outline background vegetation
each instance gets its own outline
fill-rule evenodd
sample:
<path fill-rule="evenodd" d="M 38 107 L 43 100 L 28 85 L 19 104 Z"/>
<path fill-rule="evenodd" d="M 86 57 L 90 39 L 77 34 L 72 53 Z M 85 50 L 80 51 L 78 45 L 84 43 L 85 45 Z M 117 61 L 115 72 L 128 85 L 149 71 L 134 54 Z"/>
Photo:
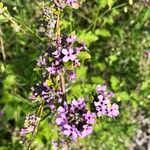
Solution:
<path fill-rule="evenodd" d="M 145 0 L 130 1 L 124 0 L 85 0 L 80 9 L 76 10 L 66 9 L 63 15 L 62 29 L 66 34 L 75 31 L 81 41 L 85 41 L 91 54 L 91 60 L 83 62 L 81 68 L 77 70 L 78 74 L 78 80 L 72 87 L 69 98 L 75 95 L 80 96 L 84 95 L 89 96 L 94 88 L 96 84 L 106 83 L 115 94 L 116 96 L 115 102 L 119 104 L 120 108 L 120 116 L 115 119 L 101 118 L 93 134 L 73 145 L 72 149 L 95 150 L 119 150 L 134 149 L 134 143 L 139 150 L 143 149 L 148 150 L 148 139 L 142 147 L 136 144 L 137 133 L 142 127 L 141 120 L 150 117 L 150 60 L 145 53 L 149 50 L 150 44 L 150 2 Z M 28 97 L 30 91 L 30 87 L 39 79 L 37 73 L 34 69 L 36 65 L 36 60 L 44 46 L 37 34 L 36 29 L 38 17 L 41 10 L 40 5 L 40 1 L 34 0 L 2 0 L 10 13 L 6 15 L 0 14 L 0 100 L 0 150 L 20 150 L 24 148 L 19 142 L 19 131 L 23 124 L 25 116 L 34 109 L 35 106 L 29 102 Z M 49 123 L 51 119 L 50 116 L 42 122 L 38 133 L 34 141 L 35 149 L 43 149 L 47 150 L 51 148 L 51 141 L 56 135 L 52 129 L 53 125 Z M 141 131 L 146 132 L 148 127 Z M 2 6 L 0 6 L 0 11 L 2 10 Z M 12 19 L 16 21 L 14 23 Z"/>

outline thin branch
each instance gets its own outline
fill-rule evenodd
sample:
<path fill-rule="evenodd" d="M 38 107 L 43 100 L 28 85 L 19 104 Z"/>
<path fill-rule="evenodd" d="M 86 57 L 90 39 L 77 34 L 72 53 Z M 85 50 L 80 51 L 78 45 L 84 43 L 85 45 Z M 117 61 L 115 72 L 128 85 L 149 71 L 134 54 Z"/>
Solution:
<path fill-rule="evenodd" d="M 63 98 L 64 100 L 62 101 L 67 101 L 66 92 L 65 85 L 65 81 L 63 71 L 60 76 L 60 81 L 61 87 L 63 94 Z"/>
<path fill-rule="evenodd" d="M 40 119 L 34 128 L 34 130 L 33 130 L 31 139 L 29 140 L 29 144 L 27 148 L 27 150 L 31 150 L 31 148 L 32 142 L 37 132 L 37 128 L 38 128 L 40 124 Z M 43 111 L 43 107 L 45 103 L 44 104 L 44 100 L 41 105 L 39 107 L 36 114 L 37 114 L 37 117 L 41 118 Z"/>
<path fill-rule="evenodd" d="M 0 47 L 2 54 L 3 60 L 6 60 L 6 56 L 4 46 L 4 42 L 2 36 L 2 30 L 0 26 Z"/>

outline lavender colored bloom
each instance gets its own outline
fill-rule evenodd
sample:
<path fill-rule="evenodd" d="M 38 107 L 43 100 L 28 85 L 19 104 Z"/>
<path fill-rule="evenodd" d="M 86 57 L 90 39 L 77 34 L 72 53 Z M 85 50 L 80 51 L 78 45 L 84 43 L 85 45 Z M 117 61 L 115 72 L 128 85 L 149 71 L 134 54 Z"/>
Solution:
<path fill-rule="evenodd" d="M 68 79 L 71 81 L 76 80 L 76 73 L 72 71 L 69 71 L 68 75 Z"/>
<path fill-rule="evenodd" d="M 57 47 L 59 48 L 51 54 L 57 59 L 59 59 L 61 56 L 61 51 L 62 53 L 61 47 Z"/>
<path fill-rule="evenodd" d="M 78 1 L 76 0 L 53 0 L 54 3 L 58 8 L 63 9 L 64 9 L 66 5 L 71 6 L 76 2 Z"/>
<path fill-rule="evenodd" d="M 61 72 L 62 66 L 60 65 L 60 61 L 56 60 L 50 64 L 52 65 L 48 67 L 47 70 L 50 74 L 55 75 L 59 74 Z"/>
<path fill-rule="evenodd" d="M 145 56 L 148 58 L 150 58 L 150 50 L 148 50 L 145 52 Z"/>
<path fill-rule="evenodd" d="M 59 149 L 58 148 L 58 144 L 57 141 L 52 140 L 51 145 L 52 143 L 52 148 L 55 150 Z"/>
<path fill-rule="evenodd" d="M 64 139 L 60 139 L 56 141 L 57 140 L 54 141 L 53 139 L 51 143 L 52 143 L 52 146 L 53 150 L 59 150 L 59 149 L 63 150 L 67 150 L 68 148 L 66 141 Z"/>
<path fill-rule="evenodd" d="M 58 75 L 64 70 L 68 72 L 68 79 L 70 80 L 74 80 L 76 79 L 75 68 L 79 67 L 80 66 L 80 62 L 78 58 L 77 60 L 77 55 L 80 51 L 85 50 L 85 45 L 83 44 L 78 43 L 79 46 L 75 46 L 76 39 L 76 35 L 66 36 L 65 35 L 61 37 L 57 39 L 56 39 L 54 48 L 53 46 L 49 48 L 54 50 L 54 52 L 48 51 L 47 49 L 46 53 L 41 56 L 40 57 L 38 60 L 38 66 L 45 70 L 44 77 L 50 75 L 54 76 L 53 77 Z M 66 62 L 70 62 L 68 64 L 71 66 L 67 67 L 66 66 Z M 30 98 L 34 99 L 35 97 L 33 96 Z"/>
<path fill-rule="evenodd" d="M 45 36 L 49 38 L 52 38 L 53 40 L 54 36 L 54 30 L 57 19 L 57 17 L 53 10 L 53 5 L 49 6 L 51 7 L 43 7 L 45 8 L 41 10 L 43 10 L 41 15 L 38 20 L 39 24 L 38 34 L 39 33 L 41 34 L 39 35 Z"/>
<path fill-rule="evenodd" d="M 105 92 L 107 88 L 106 85 L 102 85 L 101 87 L 101 85 L 97 85 L 96 90 L 97 94 L 100 94 L 101 92 Z"/>
<path fill-rule="evenodd" d="M 76 54 L 75 56 L 74 52 L 72 48 L 67 48 L 69 49 L 62 49 L 62 53 L 64 54 L 63 60 L 64 62 L 68 62 L 69 60 L 74 61 L 76 58 Z"/>
<path fill-rule="evenodd" d="M 77 55 L 81 50 L 88 50 L 85 44 L 83 43 L 80 45 L 82 46 L 76 47 L 76 51 Z"/>
<path fill-rule="evenodd" d="M 56 44 L 55 50 L 52 54 L 53 59 L 54 58 L 51 63 L 50 63 L 46 69 L 47 70 L 49 74 L 53 75 L 57 75 L 65 68 L 66 71 L 69 72 L 69 80 L 74 80 L 77 78 L 74 72 L 76 71 L 72 70 L 80 66 L 80 62 L 78 58 L 77 60 L 77 55 L 80 51 L 85 50 L 85 45 L 83 44 L 79 44 L 79 46 L 74 46 L 76 41 L 76 35 L 72 35 L 68 37 L 64 35 L 65 36 L 63 36 L 59 38 L 55 41 L 55 46 Z M 67 62 L 70 62 L 71 70 L 69 67 L 65 67 L 65 63 Z M 49 53 L 48 56 L 50 55 Z"/>
<path fill-rule="evenodd" d="M 95 117 L 96 117 L 95 113 L 93 113 L 89 112 L 86 108 L 85 102 L 83 98 L 80 98 L 77 100 L 74 99 L 71 104 L 69 104 L 65 103 L 64 105 L 59 107 L 57 111 L 58 111 L 58 115 L 56 121 L 57 125 L 61 127 L 61 131 L 67 136 L 68 136 L 72 139 L 75 140 L 80 137 L 84 137 L 92 133 L 93 128 L 92 125 L 93 124 L 95 123 Z"/>
<path fill-rule="evenodd" d="M 56 6 L 61 9 L 64 9 L 65 5 L 66 4 L 64 0 L 53 0 L 53 1 L 55 5 Z"/>
<path fill-rule="evenodd" d="M 81 64 L 79 60 L 80 59 L 75 59 L 75 63 L 74 64 L 75 68 L 80 66 Z"/>
<path fill-rule="evenodd" d="M 46 65 L 46 59 L 41 56 L 40 56 L 38 60 L 37 61 L 37 66 L 40 66 L 38 67 Z"/>
<path fill-rule="evenodd" d="M 26 135 L 33 132 L 35 127 L 39 121 L 41 119 L 38 117 L 33 113 L 32 113 L 27 116 L 26 117 L 24 124 L 24 126 L 21 130 L 20 132 L 21 140 L 23 143 L 25 142 L 27 138 Z"/>
<path fill-rule="evenodd" d="M 108 110 L 108 116 L 113 117 L 115 117 L 119 115 L 119 110 L 117 109 L 119 109 L 118 105 L 114 103 Z"/>
<path fill-rule="evenodd" d="M 43 99 L 46 102 L 50 109 L 54 110 L 56 108 L 55 103 L 56 103 L 55 100 L 57 97 L 57 103 L 61 103 L 62 101 L 63 94 L 61 90 L 55 90 L 52 86 L 48 86 L 47 82 L 43 82 L 42 84 L 38 84 L 35 86 L 31 88 L 32 92 L 31 97 L 30 95 L 31 100 L 35 100 L 39 97 Z"/>
<path fill-rule="evenodd" d="M 78 0 L 65 0 L 65 2 L 69 5 L 77 1 Z"/>
<path fill-rule="evenodd" d="M 76 35 L 71 35 L 73 36 L 69 37 L 66 39 L 67 43 L 74 43 L 76 40 Z"/>
<path fill-rule="evenodd" d="M 47 71 L 51 74 L 56 74 L 57 70 L 53 63 L 52 63 L 50 67 L 47 68 Z"/>
<path fill-rule="evenodd" d="M 94 100 L 94 104 L 95 110 L 97 114 L 98 117 L 103 116 L 103 115 L 111 117 L 115 117 L 119 115 L 119 109 L 118 105 L 114 103 L 115 104 L 111 104 L 111 98 L 115 95 L 111 92 L 107 91 L 107 86 L 105 85 L 98 85 L 96 88 L 96 90 L 97 94 L 98 94 L 96 99 Z"/>

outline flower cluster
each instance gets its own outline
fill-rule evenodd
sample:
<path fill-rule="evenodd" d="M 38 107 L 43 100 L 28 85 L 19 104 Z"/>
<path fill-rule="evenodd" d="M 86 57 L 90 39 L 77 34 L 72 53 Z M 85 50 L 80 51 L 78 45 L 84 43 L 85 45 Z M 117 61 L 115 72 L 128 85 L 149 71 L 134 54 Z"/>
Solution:
<path fill-rule="evenodd" d="M 79 43 L 75 34 L 73 33 L 69 36 L 61 35 L 58 28 L 59 24 L 59 14 L 57 17 L 54 15 L 53 4 L 51 7 L 47 7 L 43 9 L 42 19 L 40 20 L 41 24 L 39 32 L 46 36 L 51 43 L 47 43 L 48 47 L 43 51 L 41 55 L 37 61 L 37 69 L 42 75 L 42 80 L 40 84 L 36 84 L 31 90 L 30 100 L 34 101 L 39 99 L 43 101 L 40 106 L 47 104 L 57 115 L 56 120 L 56 124 L 59 126 L 62 133 L 73 140 L 75 140 L 78 138 L 82 138 L 92 133 L 93 129 L 93 124 L 95 124 L 97 115 L 99 117 L 103 115 L 106 115 L 110 117 L 115 117 L 119 114 L 118 105 L 116 104 L 111 104 L 110 100 L 113 96 L 113 93 L 107 91 L 107 87 L 104 85 L 98 85 L 96 89 L 97 95 L 93 102 L 94 109 L 91 111 L 86 107 L 86 103 L 83 98 L 74 99 L 69 104 L 67 101 L 66 89 L 65 88 L 66 82 L 71 81 L 76 79 L 76 68 L 80 66 L 79 54 L 83 51 L 87 50 L 86 46 L 82 43 Z M 26 118 L 25 122 L 24 127 L 21 131 L 21 138 L 24 143 L 28 137 L 25 136 L 29 133 L 33 133 L 40 119 L 34 114 L 29 114 Z M 67 5 L 74 7 L 78 0 L 53 0 L 54 4 L 61 9 L 62 9 Z M 54 35 L 55 28 L 57 33 Z M 51 42 L 49 39 L 52 38 Z M 56 14 L 60 12 L 59 10 Z"/>
<path fill-rule="evenodd" d="M 63 93 L 61 90 L 57 90 L 53 88 L 55 87 L 51 86 L 48 85 L 49 80 L 45 80 L 47 81 L 43 82 L 43 84 L 37 84 L 33 87 L 31 88 L 32 92 L 29 98 L 30 98 L 30 100 L 34 101 L 39 98 L 43 99 L 52 110 L 54 110 L 56 107 L 56 103 L 61 103 L 62 101 L 63 95 L 62 97 Z M 57 102 L 54 100 L 57 99 Z"/>
<path fill-rule="evenodd" d="M 86 49 L 86 46 L 83 44 L 78 44 L 78 46 L 75 46 L 76 41 L 77 43 L 76 36 L 74 35 L 72 35 L 68 37 L 67 36 L 63 36 L 60 38 L 56 40 L 56 49 L 52 54 L 53 58 L 54 58 L 49 67 L 47 67 L 47 71 L 52 75 L 56 75 L 60 74 L 63 70 L 64 69 L 65 69 L 64 71 L 68 72 L 69 78 L 71 80 L 75 79 L 75 71 L 74 69 L 80 66 L 80 62 L 77 56 L 80 52 L 81 51 Z"/>
<path fill-rule="evenodd" d="M 63 9 L 64 9 L 66 5 L 71 6 L 73 9 L 74 7 L 74 5 L 77 4 L 77 0 L 53 0 L 54 3 L 58 8 Z"/>
<path fill-rule="evenodd" d="M 37 84 L 33 87 L 31 89 L 32 92 L 29 98 L 33 101 L 37 99 L 39 97 L 45 100 L 51 108 L 55 108 L 54 105 L 54 101 L 56 95 L 58 99 L 59 97 L 59 103 L 62 99 L 62 94 L 63 96 L 62 90 L 58 89 L 57 90 L 52 86 L 48 83 L 52 81 L 48 78 L 51 76 L 51 78 L 55 78 L 63 72 L 67 72 L 66 73 L 68 77 L 67 79 L 71 81 L 76 79 L 76 76 L 75 69 L 80 66 L 80 62 L 77 56 L 80 52 L 81 51 L 86 49 L 86 46 L 83 44 L 78 44 L 78 46 L 73 46 L 78 43 L 75 35 L 72 35 L 68 37 L 67 36 L 63 36 L 55 41 L 55 46 L 51 47 L 50 46 L 50 50 L 45 51 L 39 58 L 37 61 L 37 66 L 42 69 L 43 78 L 44 82 L 40 84 Z"/>
<path fill-rule="evenodd" d="M 146 50 L 148 51 L 145 51 L 145 56 L 148 58 L 150 58 L 150 50 Z"/>
<path fill-rule="evenodd" d="M 54 10 L 53 6 L 49 7 L 46 7 L 43 9 L 41 17 L 38 19 L 39 25 L 39 27 L 38 32 L 43 35 L 49 38 L 55 37 L 54 36 L 54 30 L 56 22 L 57 19 L 55 13 L 54 15 Z"/>
<path fill-rule="evenodd" d="M 95 122 L 95 117 L 96 117 L 95 113 L 93 113 L 87 110 L 86 108 L 86 104 L 84 100 L 85 99 L 80 98 L 76 100 L 75 99 L 69 104 L 65 103 L 64 105 L 59 107 L 58 110 L 58 115 L 56 120 L 57 126 L 58 124 L 61 128 L 61 131 L 67 136 L 71 137 L 71 139 L 75 140 L 79 137 L 85 137 L 91 133 L 93 129 L 92 124 L 96 123 Z"/>
<path fill-rule="evenodd" d="M 37 117 L 34 113 L 32 113 L 27 116 L 26 117 L 24 125 L 24 128 L 22 128 L 20 133 L 21 137 L 21 141 L 24 143 L 26 141 L 27 137 L 26 138 L 27 134 L 32 133 L 35 129 L 36 126 L 40 119 L 41 118 Z"/>
<path fill-rule="evenodd" d="M 117 109 L 119 109 L 118 105 L 114 103 L 112 104 L 111 105 L 111 101 L 110 101 L 114 94 L 112 92 L 108 92 L 107 89 L 106 85 L 99 85 L 96 87 L 96 91 L 98 95 L 97 96 L 95 100 L 94 101 L 94 106 L 98 117 L 105 115 L 111 117 L 115 117 L 119 115 L 119 110 Z"/>

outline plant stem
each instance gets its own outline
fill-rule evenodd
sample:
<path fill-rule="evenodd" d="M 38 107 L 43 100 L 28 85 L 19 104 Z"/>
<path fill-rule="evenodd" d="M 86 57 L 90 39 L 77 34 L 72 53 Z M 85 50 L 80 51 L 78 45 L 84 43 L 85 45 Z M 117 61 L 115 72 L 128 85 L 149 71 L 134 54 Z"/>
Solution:
<path fill-rule="evenodd" d="M 57 16 L 56 29 L 56 38 L 59 39 L 60 37 L 60 15 L 59 12 Z"/>
<path fill-rule="evenodd" d="M 2 36 L 2 30 L 0 26 L 0 48 L 2 53 L 3 59 L 4 61 L 6 58 L 6 56 L 4 48 L 4 44 Z"/>
<path fill-rule="evenodd" d="M 65 84 L 64 73 L 62 72 L 60 76 L 60 81 L 61 87 L 63 94 L 63 98 L 64 100 L 62 101 L 67 101 L 66 94 Z"/>
<path fill-rule="evenodd" d="M 29 146 L 28 144 L 27 150 L 31 150 L 31 148 L 32 142 L 37 132 L 36 133 L 38 126 L 39 128 L 40 121 L 40 119 L 34 128 L 34 130 L 33 130 L 31 139 L 29 141 Z M 41 105 L 39 107 L 36 114 L 37 114 L 37 117 L 41 118 L 43 111 L 43 107 L 45 103 L 44 100 Z"/>
<path fill-rule="evenodd" d="M 60 81 L 60 85 L 63 93 L 63 101 L 66 101 L 67 100 L 66 95 L 65 83 L 64 72 L 63 70 L 59 76 Z M 61 35 L 60 30 L 60 14 L 58 13 L 57 17 L 56 30 L 56 39 L 59 40 Z"/>

